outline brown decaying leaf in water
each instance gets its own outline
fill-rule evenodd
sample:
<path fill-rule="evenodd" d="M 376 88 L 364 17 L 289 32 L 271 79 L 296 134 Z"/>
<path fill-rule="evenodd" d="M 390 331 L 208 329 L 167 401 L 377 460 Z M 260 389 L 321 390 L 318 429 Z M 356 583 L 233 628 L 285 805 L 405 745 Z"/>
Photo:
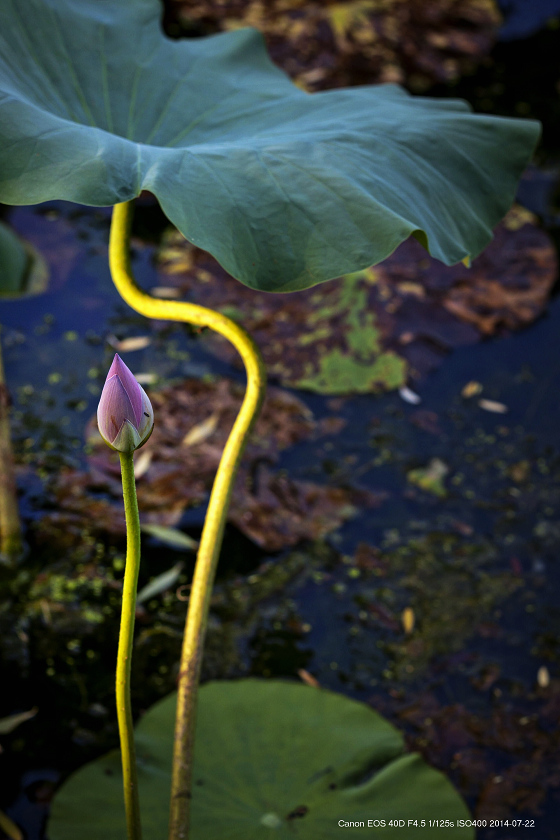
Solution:
<path fill-rule="evenodd" d="M 503 702 L 495 696 L 491 715 L 485 716 L 474 713 L 461 704 L 442 705 L 436 695 L 428 690 L 397 702 L 377 696 L 371 701 L 378 712 L 389 713 L 397 725 L 408 728 L 410 747 L 419 750 L 432 765 L 454 773 L 462 791 L 475 801 L 474 815 L 479 818 L 509 819 L 529 813 L 537 816 L 549 789 L 557 790 L 560 785 L 560 768 L 558 764 L 558 737 L 550 727 L 557 719 L 560 691 L 556 684 L 549 707 L 524 717 L 512 701 L 512 695 L 507 691 Z M 489 690 L 485 681 L 476 686 L 483 693 Z M 499 678 L 499 674 L 491 670 L 491 676 Z"/>
<path fill-rule="evenodd" d="M 416 91 L 422 91 L 434 83 L 451 81 L 473 70 L 489 53 L 495 41 L 501 20 L 494 0 L 265 0 L 164 0 L 165 12 L 164 23 L 169 34 L 207 34 L 249 26 L 257 27 L 264 35 L 273 60 L 301 86 L 311 90 L 380 82 L 399 82 Z"/>
<path fill-rule="evenodd" d="M 229 520 L 264 550 L 277 551 L 306 539 L 320 538 L 333 531 L 356 512 L 356 507 L 377 505 L 382 497 L 366 491 L 320 485 L 293 479 L 272 469 L 280 452 L 302 440 L 339 431 L 344 422 L 335 418 L 316 421 L 307 407 L 294 396 L 277 389 L 270 389 L 243 460 L 233 493 Z M 185 508 L 202 504 L 207 499 L 226 440 L 242 401 L 243 387 L 225 379 L 209 382 L 193 379 L 149 394 L 157 420 L 152 436 L 140 453 L 140 457 L 150 456 L 148 466 L 136 483 L 142 522 L 176 526 Z M 67 471 L 59 477 L 56 488 L 58 511 L 41 519 L 41 533 L 54 535 L 64 531 L 66 540 L 74 541 L 80 533 L 85 518 L 99 530 L 123 535 L 124 529 L 121 501 L 121 482 L 118 458 L 99 439 L 89 460 L 90 474 Z M 92 497 L 86 491 L 102 486 L 119 500 L 118 504 Z M 95 440 L 95 428 L 92 420 L 88 437 Z M 198 428 L 189 443 L 188 432 Z"/>
<path fill-rule="evenodd" d="M 230 277 L 208 254 L 193 247 L 176 231 L 169 232 L 159 252 L 158 264 L 167 281 L 179 287 L 183 298 L 220 310 L 241 322 L 259 344 L 270 376 L 291 387 L 301 387 L 326 393 L 345 393 L 399 387 L 404 384 L 394 366 L 403 358 L 409 365 L 409 375 L 419 377 L 438 365 L 451 349 L 477 342 L 483 337 L 523 327 L 542 314 L 557 273 L 556 250 L 546 233 L 537 227 L 535 216 L 516 206 L 496 229 L 493 243 L 467 268 L 463 264 L 447 267 L 433 259 L 413 238 L 404 243 L 384 262 L 368 270 L 300 292 L 278 295 L 254 292 Z M 217 354 L 235 364 L 238 360 L 236 352 L 224 340 L 208 336 L 208 341 Z M 188 251 L 190 270 L 183 274 L 174 272 L 175 263 Z M 381 357 L 389 361 L 374 377 L 368 377 Z M 351 369 L 345 380 L 338 372 Z M 329 384 L 329 373 L 335 377 Z"/>

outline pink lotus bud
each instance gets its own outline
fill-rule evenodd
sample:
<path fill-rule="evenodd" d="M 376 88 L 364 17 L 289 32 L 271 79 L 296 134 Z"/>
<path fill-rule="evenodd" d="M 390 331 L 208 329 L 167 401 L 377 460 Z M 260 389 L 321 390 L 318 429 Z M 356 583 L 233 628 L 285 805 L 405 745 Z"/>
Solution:
<path fill-rule="evenodd" d="M 99 403 L 97 415 L 99 431 L 106 443 L 115 450 L 122 452 L 131 452 L 142 446 L 151 435 L 154 423 L 152 406 L 145 392 L 117 353 L 109 370 Z"/>

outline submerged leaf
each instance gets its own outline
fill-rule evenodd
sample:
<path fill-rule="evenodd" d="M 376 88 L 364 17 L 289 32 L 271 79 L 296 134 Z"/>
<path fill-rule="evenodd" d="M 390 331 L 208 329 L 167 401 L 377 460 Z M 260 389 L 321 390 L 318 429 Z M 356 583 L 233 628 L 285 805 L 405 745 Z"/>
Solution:
<path fill-rule="evenodd" d="M 49 277 L 49 271 L 46 263 L 42 256 L 27 242 L 20 239 L 8 225 L 0 222 L 0 298 L 17 298 L 41 293 L 46 290 Z"/>
<path fill-rule="evenodd" d="M 350 486 L 339 487 L 292 479 L 274 467 L 281 451 L 303 440 L 338 434 L 346 422 L 336 415 L 316 420 L 307 406 L 292 394 L 270 387 L 243 458 L 233 494 L 229 520 L 243 533 L 265 550 L 276 551 L 304 540 L 318 538 L 330 533 L 356 514 L 358 508 L 378 506 L 385 494 L 369 492 Z M 137 491 L 139 505 L 145 519 L 142 530 L 174 548 L 189 550 L 197 547 L 188 535 L 175 528 L 185 510 L 205 503 L 213 484 L 222 451 L 243 398 L 243 387 L 229 380 L 206 381 L 189 379 L 150 394 L 158 422 L 137 463 L 149 467 L 145 477 L 138 482 Z M 123 535 L 126 528 L 122 511 L 122 490 L 118 460 L 98 437 L 90 440 L 89 473 L 68 470 L 59 475 L 54 486 L 56 510 L 45 514 L 41 521 L 41 533 L 45 538 L 52 533 L 57 542 L 82 543 L 84 527 L 93 527 L 100 532 Z M 211 435 L 201 435 L 196 445 L 184 446 L 184 437 L 195 429 L 202 429 L 210 417 L 219 418 Z M 103 486 L 118 501 L 114 504 L 94 491 Z M 86 438 L 94 426 L 90 423 Z"/>
<path fill-rule="evenodd" d="M 495 232 L 495 239 L 469 269 L 460 264 L 449 268 L 427 257 L 424 250 L 413 238 L 399 247 L 382 265 L 352 274 L 313 289 L 282 296 L 251 291 L 236 283 L 209 255 L 187 244 L 177 231 L 168 231 L 157 258 L 162 272 L 167 275 L 181 251 L 188 251 L 192 268 L 183 276 L 174 274 L 172 280 L 187 300 L 218 309 L 238 321 L 253 335 L 261 349 L 270 376 L 289 387 L 303 388 L 328 394 L 380 391 L 404 386 L 408 378 L 419 377 L 438 365 L 451 349 L 474 343 L 484 336 L 526 326 L 543 312 L 557 276 L 557 257 L 553 242 L 537 225 L 536 218 L 515 206 Z M 239 360 L 235 350 L 224 340 L 208 336 L 204 339 L 217 354 L 235 364 Z"/>
<path fill-rule="evenodd" d="M 219 419 L 219 414 L 216 411 L 200 423 L 197 424 L 190 429 L 185 436 L 182 442 L 183 446 L 193 446 L 204 441 L 213 434 L 217 427 Z"/>
<path fill-rule="evenodd" d="M 14 714 L 0 719 L 0 734 L 7 734 L 12 732 L 22 723 L 34 717 L 37 713 L 38 709 L 35 707 L 28 711 Z"/>
<path fill-rule="evenodd" d="M 141 530 L 153 537 L 173 548 L 180 549 L 184 549 L 192 551 L 197 549 L 198 545 L 197 541 L 178 529 L 150 523 L 146 523 L 141 525 Z"/>
<path fill-rule="evenodd" d="M 153 453 L 149 451 L 141 451 L 134 461 L 134 475 L 137 480 L 146 474 L 149 469 L 153 455 Z"/>
<path fill-rule="evenodd" d="M 269 551 L 277 551 L 307 539 L 321 539 L 355 516 L 360 508 L 375 508 L 382 502 L 386 495 L 350 489 L 345 487 L 322 486 L 314 483 L 295 480 L 286 475 L 277 473 L 261 468 L 258 473 L 251 492 L 236 493 L 232 499 L 229 517 L 232 522 L 258 545 Z"/>
<path fill-rule="evenodd" d="M 335 433 L 340 430 L 340 422 L 315 421 L 309 409 L 294 396 L 276 389 L 270 388 L 240 468 L 229 513 L 229 521 L 258 545 L 269 551 L 276 551 L 304 540 L 323 537 L 354 516 L 358 507 L 373 507 L 381 502 L 384 496 L 349 487 L 340 488 L 292 479 L 266 466 L 274 463 L 280 451 L 300 441 L 316 435 Z M 137 493 L 141 509 L 151 520 L 142 526 L 145 532 L 175 547 L 182 547 L 190 537 L 168 526 L 171 511 L 176 522 L 184 508 L 202 503 L 211 489 L 221 454 L 242 399 L 242 389 L 228 381 L 207 382 L 189 380 L 151 394 L 158 421 L 145 451 L 151 454 L 149 480 L 138 484 Z M 117 497 L 121 496 L 120 480 L 110 453 L 94 443 L 95 453 L 90 459 L 92 483 L 108 485 Z M 65 494 L 58 502 L 64 507 L 83 505 L 78 496 Z M 104 514 L 103 522 L 112 522 L 112 518 Z M 196 546 L 193 540 L 187 548 Z"/>
<path fill-rule="evenodd" d="M 170 569 L 154 578 L 137 593 L 137 602 L 140 604 L 146 602 L 165 591 L 173 586 L 180 576 L 183 567 L 183 563 L 179 562 Z"/>

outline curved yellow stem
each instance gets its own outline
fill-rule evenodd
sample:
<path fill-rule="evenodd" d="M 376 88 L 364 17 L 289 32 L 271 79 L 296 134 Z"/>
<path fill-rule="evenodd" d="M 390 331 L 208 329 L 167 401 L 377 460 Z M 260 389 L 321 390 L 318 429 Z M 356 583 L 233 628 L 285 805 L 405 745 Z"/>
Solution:
<path fill-rule="evenodd" d="M 197 689 L 200 675 L 203 646 L 212 589 L 233 485 L 241 457 L 264 397 L 266 381 L 266 374 L 259 350 L 249 335 L 239 325 L 220 313 L 192 303 L 155 299 L 138 288 L 131 273 L 129 244 L 133 205 L 129 202 L 114 206 L 110 237 L 109 258 L 112 277 L 120 294 L 133 309 L 148 317 L 186 322 L 215 330 L 231 341 L 241 355 L 247 373 L 247 387 L 243 402 L 225 447 L 216 475 L 208 506 L 193 578 L 182 650 L 178 686 L 177 713 L 171 791 L 169 840 L 185 840 L 188 836 Z"/>

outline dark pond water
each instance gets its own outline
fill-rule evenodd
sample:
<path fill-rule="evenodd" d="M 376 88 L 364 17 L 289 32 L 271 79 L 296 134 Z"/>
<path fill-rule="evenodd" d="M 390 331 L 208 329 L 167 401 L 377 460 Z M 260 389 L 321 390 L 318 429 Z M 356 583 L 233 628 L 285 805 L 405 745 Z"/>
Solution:
<path fill-rule="evenodd" d="M 231 527 L 227 536 L 227 562 L 221 566 L 204 676 L 297 676 L 298 668 L 310 672 L 322 685 L 368 702 L 406 731 L 410 745 L 450 775 L 479 817 L 534 818 L 533 838 L 560 838 L 560 731 L 560 610 L 558 606 L 560 529 L 560 299 L 554 298 L 545 316 L 525 331 L 452 353 L 437 372 L 416 386 L 421 405 L 409 405 L 397 394 L 333 399 L 298 393 L 317 420 L 335 415 L 346 422 L 341 431 L 297 444 L 283 452 L 278 466 L 294 479 L 341 487 L 359 487 L 384 497 L 377 509 L 364 508 L 326 538 L 270 555 Z M 109 212 L 55 204 L 11 210 L 9 222 L 47 256 L 53 276 L 49 291 L 41 296 L 1 304 L 0 316 L 6 375 L 14 400 L 13 433 L 20 470 L 21 510 L 28 528 L 29 553 L 18 572 L 0 571 L 5 604 L 1 614 L 3 675 L 0 716 L 37 706 L 39 715 L 2 740 L 0 803 L 25 826 L 29 838 L 39 837 L 53 784 L 63 774 L 116 743 L 111 698 L 118 593 L 105 588 L 100 599 L 88 588 L 80 617 L 63 583 L 73 575 L 71 565 L 92 560 L 49 542 L 42 517 L 54 504 L 50 481 L 62 468 L 85 469 L 84 429 L 93 415 L 114 348 L 107 342 L 142 335 L 151 339 L 148 347 L 124 355 L 132 370 L 155 376 L 154 388 L 189 377 L 226 376 L 242 382 L 240 372 L 214 359 L 202 341 L 177 325 L 162 330 L 128 310 L 114 291 L 105 262 Z M 139 629 L 135 707 L 142 710 L 172 687 L 181 609 L 171 592 L 147 604 Z M 522 194 L 544 215 L 554 234 L 558 216 L 553 207 L 556 171 L 545 167 Z M 435 459 L 446 465 L 445 496 L 424 491 L 409 481 L 410 472 Z M 179 554 L 154 540 L 145 541 L 143 582 L 176 563 Z M 138 239 L 134 264 L 139 280 L 148 286 L 160 282 L 151 261 L 152 247 Z M 119 576 L 123 545 L 100 542 L 99 568 Z M 508 408 L 499 414 L 483 410 L 475 399 L 461 396 L 465 384 L 475 381 L 482 387 L 481 395 Z M 148 207 L 137 210 L 137 232 L 145 241 L 160 224 Z M 202 505 L 185 514 L 179 525 L 196 537 L 205 513 Z M 512 830 L 480 831 L 480 840 L 508 840 L 519 835 Z M 403 632 L 402 614 L 411 607 L 417 624 L 411 634 Z M 513 13 L 502 34 L 515 38 Z M 475 96 L 483 97 L 485 78 L 475 81 Z M 45 604 L 59 604 L 61 612 L 51 615 Z M 110 607 L 100 620 L 103 597 Z M 547 137 L 557 137 L 552 123 Z"/>
<path fill-rule="evenodd" d="M 500 40 L 507 41 L 527 37 L 537 32 L 552 18 L 560 14 L 560 0 L 499 0 L 498 4 L 505 18 L 504 22 L 500 30 Z"/>
<path fill-rule="evenodd" d="M 255 614 L 220 618 L 224 626 L 238 623 L 239 654 L 234 663 L 210 663 L 219 672 L 294 676 L 300 667 L 312 672 L 321 684 L 371 702 L 409 732 L 411 744 L 424 750 L 431 761 L 451 772 L 471 803 L 490 801 L 484 814 L 496 813 L 495 803 L 482 786 L 510 771 L 512 814 L 537 814 L 540 838 L 555 838 L 557 735 L 552 711 L 558 703 L 560 476 L 558 430 L 560 423 L 560 300 L 553 300 L 546 316 L 524 332 L 454 353 L 439 370 L 417 388 L 431 423 L 417 425 L 418 410 L 395 395 L 346 398 L 336 409 L 347 425 L 337 436 L 292 447 L 279 464 L 291 477 L 336 485 L 357 485 L 388 495 L 378 511 L 365 510 L 322 542 L 275 558 L 285 569 L 272 596 L 264 597 Z M 61 462 L 74 467 L 84 463 L 83 436 L 85 423 L 94 412 L 103 377 L 113 351 L 105 342 L 106 334 L 153 336 L 152 346 L 125 356 L 135 371 L 156 371 L 162 381 L 211 372 L 237 376 L 206 353 L 200 343 L 176 329 L 162 337 L 123 307 L 112 287 L 105 263 L 107 213 L 53 205 L 44 208 L 14 210 L 10 221 L 37 244 L 66 242 L 64 267 L 72 246 L 73 266 L 65 278 L 61 267 L 53 271 L 53 290 L 41 298 L 5 304 L 2 309 L 6 372 L 15 398 L 14 432 L 18 453 L 30 464 L 21 477 L 23 515 L 37 521 L 45 504 L 43 481 Z M 100 684 L 98 671 L 112 666 L 111 638 L 89 639 L 87 648 L 102 651 L 95 670 L 84 668 L 87 698 L 79 714 L 71 709 L 77 688 L 60 674 L 35 639 L 41 629 L 19 600 L 20 631 L 33 639 L 27 662 L 9 663 L 10 689 L 2 695 L 2 713 L 37 705 L 41 713 L 7 740 L 12 748 L 0 761 L 31 773 L 23 777 L 34 798 L 48 797 L 49 781 L 110 742 L 114 732 L 89 683 L 93 677 L 105 702 L 110 692 L 110 674 Z M 449 468 L 445 500 L 407 484 L 407 472 L 437 457 Z M 221 582 L 241 592 L 247 584 L 235 574 L 266 559 L 257 548 L 247 557 L 247 544 L 232 534 L 238 556 Z M 508 406 L 507 414 L 487 413 L 460 393 L 469 380 L 481 383 L 485 397 Z M 172 566 L 177 554 L 161 547 L 147 551 L 151 575 Z M 416 648 L 401 630 L 400 614 L 412 605 L 420 629 Z M 317 418 L 332 415 L 332 400 L 300 393 Z M 33 574 L 53 557 L 36 555 L 36 546 L 23 567 Z M 522 788 L 529 807 L 524 807 L 517 777 L 537 761 L 540 767 Z M 145 250 L 136 261 L 138 276 L 154 281 Z M 196 508 L 182 524 L 197 528 L 204 511 Z M 538 687 L 537 673 L 545 665 L 552 680 L 548 687 Z M 153 684 L 141 697 L 146 703 L 154 699 L 165 686 Z M 41 819 L 42 804 L 14 811 Z M 55 728 L 55 740 L 43 730 L 48 720 Z M 25 727 L 37 738 L 31 745 Z"/>

